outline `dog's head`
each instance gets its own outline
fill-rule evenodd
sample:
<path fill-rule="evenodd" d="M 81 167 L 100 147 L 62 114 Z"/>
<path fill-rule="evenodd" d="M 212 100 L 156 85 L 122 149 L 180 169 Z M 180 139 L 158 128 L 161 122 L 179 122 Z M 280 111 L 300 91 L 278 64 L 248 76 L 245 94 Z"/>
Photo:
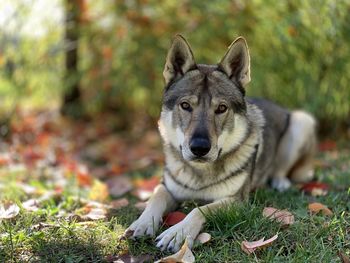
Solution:
<path fill-rule="evenodd" d="M 159 127 L 164 142 L 171 145 L 175 149 L 181 152 L 183 159 L 190 162 L 214 162 L 222 155 L 233 149 L 244 135 L 247 129 L 245 94 L 245 86 L 250 80 L 250 61 L 248 48 L 245 39 L 241 37 L 237 38 L 231 45 L 219 65 L 208 65 L 196 64 L 190 46 L 182 36 L 177 35 L 169 49 L 163 74 L 166 86 L 164 91 L 163 104 Z"/>

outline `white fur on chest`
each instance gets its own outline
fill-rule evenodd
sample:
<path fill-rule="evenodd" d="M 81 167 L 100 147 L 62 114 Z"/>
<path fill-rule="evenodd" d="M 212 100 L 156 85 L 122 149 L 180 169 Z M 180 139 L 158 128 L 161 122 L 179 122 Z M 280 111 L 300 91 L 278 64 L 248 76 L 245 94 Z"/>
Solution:
<path fill-rule="evenodd" d="M 248 175 L 247 172 L 244 171 L 224 181 L 217 183 L 205 188 L 197 190 L 187 188 L 181 185 L 177 182 L 167 173 L 164 174 L 165 185 L 175 199 L 179 201 L 189 200 L 194 199 L 208 201 L 213 201 L 221 199 L 226 197 L 235 195 L 238 191 L 243 185 Z M 196 185 L 192 185 L 192 187 L 196 188 Z M 182 175 L 186 176 L 185 174 Z M 189 177 L 191 176 L 187 175 Z"/>

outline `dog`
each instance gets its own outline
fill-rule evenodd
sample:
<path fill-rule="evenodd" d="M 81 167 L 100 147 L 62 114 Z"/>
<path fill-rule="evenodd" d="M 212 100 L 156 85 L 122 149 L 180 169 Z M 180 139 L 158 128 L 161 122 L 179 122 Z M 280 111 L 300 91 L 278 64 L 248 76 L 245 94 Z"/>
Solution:
<path fill-rule="evenodd" d="M 187 200 L 198 200 L 207 204 L 193 209 L 182 221 L 163 232 L 156 238 L 157 246 L 162 250 L 177 252 L 186 238 L 191 246 L 206 220 L 205 214 L 228 204 L 247 200 L 250 191 L 270 181 L 273 188 L 283 191 L 290 187 L 291 182 L 304 182 L 310 180 L 313 175 L 312 161 L 316 144 L 316 121 L 311 115 L 303 111 L 289 111 L 267 100 L 247 98 L 244 93 L 250 80 L 250 57 L 246 40 L 242 37 L 237 38 L 230 46 L 220 63 L 215 65 L 196 64 L 189 43 L 180 35 L 176 35 L 168 52 L 163 73 L 165 84 L 162 109 L 159 122 L 159 130 L 163 141 L 165 157 L 165 165 L 162 182 L 155 189 L 144 211 L 138 219 L 130 225 L 125 234 L 134 238 L 146 235 L 154 236 L 159 228 L 163 215 L 176 208 L 177 203 Z"/>

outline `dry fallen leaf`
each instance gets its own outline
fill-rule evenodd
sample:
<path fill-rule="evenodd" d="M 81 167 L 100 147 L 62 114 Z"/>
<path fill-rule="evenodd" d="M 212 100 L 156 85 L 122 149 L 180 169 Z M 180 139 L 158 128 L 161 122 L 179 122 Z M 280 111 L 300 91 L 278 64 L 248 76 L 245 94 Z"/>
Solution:
<path fill-rule="evenodd" d="M 39 208 L 39 204 L 38 200 L 34 199 L 30 199 L 22 203 L 23 208 L 28 211 L 30 212 L 34 212 L 38 210 Z"/>
<path fill-rule="evenodd" d="M 316 214 L 320 212 L 321 210 L 323 214 L 329 216 L 333 215 L 333 212 L 326 206 L 320 203 L 314 202 L 316 203 L 310 203 L 308 206 L 308 208 L 311 212 Z"/>
<path fill-rule="evenodd" d="M 193 254 L 188 245 L 188 240 L 187 237 L 183 245 L 180 250 L 176 253 L 167 257 L 161 259 L 155 262 L 156 263 L 191 263 L 195 262 L 195 258 Z"/>
<path fill-rule="evenodd" d="M 113 200 L 110 204 L 113 209 L 117 209 L 128 206 L 129 204 L 129 203 L 128 199 L 124 198 L 120 198 L 122 199 Z"/>
<path fill-rule="evenodd" d="M 124 254 L 115 259 L 114 260 L 112 256 L 112 260 L 107 262 L 120 263 L 138 263 L 151 262 L 152 257 L 153 256 L 149 255 L 133 256 L 128 254 Z"/>
<path fill-rule="evenodd" d="M 243 241 L 241 244 L 241 246 L 242 250 L 248 254 L 249 254 L 253 253 L 256 249 L 260 249 L 268 246 L 274 241 L 278 238 L 278 234 L 275 235 L 268 240 L 264 240 L 264 238 L 261 239 L 257 241 L 247 242 L 249 241 Z"/>
<path fill-rule="evenodd" d="M 263 216 L 277 221 L 278 222 L 282 223 L 282 225 L 290 225 L 294 223 L 294 215 L 288 211 L 286 210 L 279 210 L 275 208 L 271 207 L 265 207 L 263 211 Z"/>
<path fill-rule="evenodd" d="M 32 167 L 40 160 L 44 158 L 44 157 L 43 153 L 38 151 L 37 149 L 35 150 L 34 151 L 33 147 L 28 147 L 23 153 L 23 157 L 24 161 L 27 166 Z"/>
<path fill-rule="evenodd" d="M 106 181 L 110 195 L 114 197 L 119 197 L 125 194 L 131 190 L 132 190 L 133 187 L 130 178 L 129 178 L 125 176 L 116 176 Z"/>
<path fill-rule="evenodd" d="M 88 173 L 88 169 L 86 166 L 80 165 L 77 170 L 76 175 L 77 181 L 79 185 L 80 186 L 85 187 L 89 187 L 92 185 L 93 181 L 93 177 Z"/>
<path fill-rule="evenodd" d="M 146 190 L 153 191 L 156 186 L 160 183 L 160 178 L 158 176 L 154 176 L 148 179 L 145 179 L 139 178 L 135 180 L 134 179 L 134 184 L 136 188 L 138 188 Z"/>
<path fill-rule="evenodd" d="M 2 204 L 0 206 L 0 219 L 11 219 L 17 216 L 20 210 L 20 209 L 17 204 L 10 204 L 6 205 Z"/>
<path fill-rule="evenodd" d="M 164 225 L 168 227 L 176 224 L 183 220 L 186 216 L 187 215 L 182 212 L 176 211 L 175 212 L 171 212 L 164 217 L 163 220 Z"/>
<path fill-rule="evenodd" d="M 11 158 L 10 154 L 6 153 L 8 154 L 1 153 L 0 156 L 0 166 L 4 166 L 10 164 L 11 160 Z"/>
<path fill-rule="evenodd" d="M 61 193 L 60 195 L 57 191 L 49 190 L 45 192 L 44 192 L 42 196 L 38 198 L 38 202 L 43 202 L 47 201 L 51 199 L 60 199 L 61 195 Z"/>
<path fill-rule="evenodd" d="M 144 201 L 149 199 L 153 193 L 155 187 L 159 184 L 160 180 L 161 179 L 157 176 L 154 176 L 148 179 L 142 179 L 140 178 L 133 181 L 134 184 L 136 188 L 132 193 L 135 196 L 141 200 Z"/>
<path fill-rule="evenodd" d="M 241 249 L 248 254 L 250 254 L 254 252 L 256 248 L 257 247 L 263 243 L 264 242 L 264 238 L 261 239 L 257 241 L 247 242 L 249 241 L 243 241 L 241 244 Z"/>
<path fill-rule="evenodd" d="M 38 192 L 37 188 L 34 187 L 23 183 L 17 183 L 17 186 L 23 190 L 27 195 L 31 195 L 36 193 Z"/>
<path fill-rule="evenodd" d="M 318 147 L 320 151 L 324 151 L 322 152 L 335 150 L 337 149 L 337 145 L 335 141 L 328 139 L 325 140 L 319 143 Z"/>
<path fill-rule="evenodd" d="M 311 191 L 311 195 L 315 197 L 319 196 L 323 196 L 327 195 L 328 191 L 327 190 L 319 189 L 321 188 L 316 188 Z"/>
<path fill-rule="evenodd" d="M 83 219 L 92 220 L 96 220 L 105 219 L 106 217 L 107 212 L 106 209 L 100 208 L 92 208 L 88 213 L 81 217 Z"/>
<path fill-rule="evenodd" d="M 88 200 L 86 199 L 79 198 L 75 199 L 78 201 L 78 200 L 83 204 L 85 204 L 84 208 L 88 209 L 97 208 L 108 209 L 112 208 L 112 206 L 107 204 L 102 203 L 97 201 Z"/>
<path fill-rule="evenodd" d="M 342 263 L 350 263 L 350 260 L 348 256 L 340 251 L 338 251 L 338 255 Z"/>
<path fill-rule="evenodd" d="M 209 242 L 211 239 L 211 235 L 208 233 L 201 233 L 197 236 L 196 241 L 197 241 L 202 244 Z"/>
<path fill-rule="evenodd" d="M 109 193 L 108 188 L 106 184 L 98 180 L 94 180 L 91 189 L 89 193 L 89 199 L 102 202 L 107 200 L 108 196 L 109 198 Z"/>

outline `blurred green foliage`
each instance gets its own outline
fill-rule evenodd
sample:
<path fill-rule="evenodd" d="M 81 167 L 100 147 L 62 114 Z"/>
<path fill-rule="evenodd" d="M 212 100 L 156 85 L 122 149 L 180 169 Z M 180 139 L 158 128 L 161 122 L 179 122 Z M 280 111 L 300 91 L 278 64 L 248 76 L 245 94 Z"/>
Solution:
<path fill-rule="evenodd" d="M 64 50 L 61 39 L 62 33 L 62 28 L 58 27 L 50 18 L 49 14 L 34 22 L 45 23 L 39 28 L 48 32 L 35 35 L 37 24 L 31 23 L 32 28 L 28 27 L 28 18 L 31 16 L 39 16 L 36 9 L 32 11 L 32 5 L 34 1 L 12 0 L 0 1 L 0 20 L 1 24 L 0 33 L 0 118 L 7 114 L 11 113 L 17 105 L 25 107 L 34 105 L 49 106 L 58 103 L 58 99 L 64 89 L 61 84 L 63 69 L 63 58 Z"/>
<path fill-rule="evenodd" d="M 264 0 L 232 1 L 214 0 L 210 1 L 188 0 L 108 0 L 104 1 L 88 1 L 83 11 L 85 20 L 81 23 L 81 31 L 79 71 L 85 108 L 92 115 L 106 109 L 117 109 L 122 117 L 129 112 L 145 112 L 154 117 L 158 117 L 163 86 L 162 72 L 167 49 L 170 45 L 171 38 L 177 33 L 183 34 L 191 44 L 197 63 L 216 63 L 221 59 L 230 43 L 240 34 L 246 38 L 250 47 L 252 79 L 247 91 L 249 96 L 262 96 L 278 102 L 291 108 L 300 107 L 310 111 L 323 120 L 331 120 L 344 121 L 350 119 L 350 7 L 350 0 L 314 0 L 306 1 L 298 0 L 280 1 Z M 47 36 L 34 40 L 24 40 L 19 46 L 9 45 L 5 50 L 2 46 L 2 69 L 11 59 L 18 66 L 10 76 L 2 71 L 0 78 L 0 93 L 6 93 L 10 86 L 21 86 L 20 93 L 30 96 L 37 88 L 41 87 L 58 99 L 63 90 L 61 77 L 64 67 L 62 58 L 64 51 L 62 32 L 63 22 L 61 27 L 52 28 Z M 60 52 L 51 52 L 56 45 L 61 46 Z M 32 41 L 36 41 L 34 53 Z"/>

